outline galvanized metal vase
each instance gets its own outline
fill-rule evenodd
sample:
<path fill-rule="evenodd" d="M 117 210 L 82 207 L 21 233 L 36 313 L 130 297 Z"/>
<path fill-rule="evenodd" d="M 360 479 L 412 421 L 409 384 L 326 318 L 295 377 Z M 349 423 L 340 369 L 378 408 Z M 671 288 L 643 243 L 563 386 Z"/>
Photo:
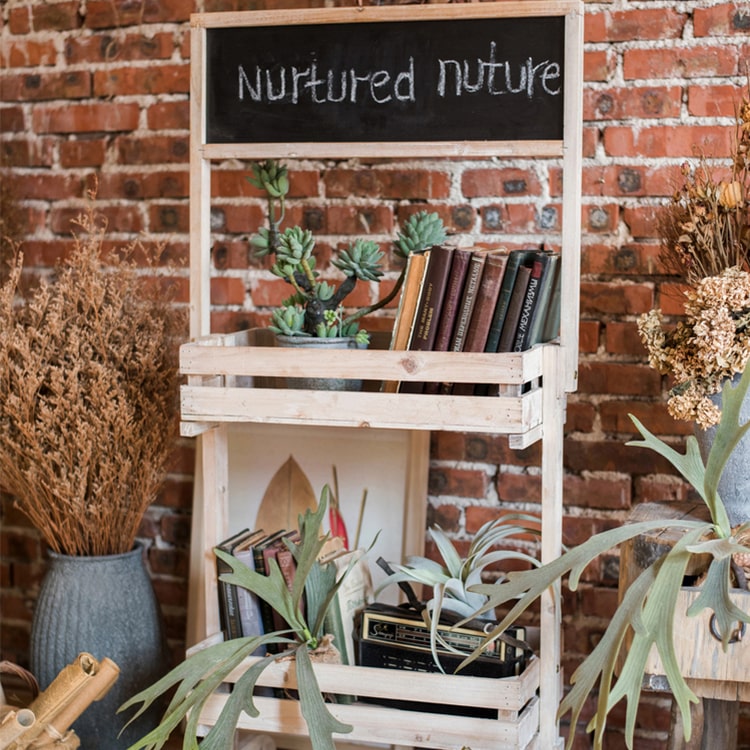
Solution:
<path fill-rule="evenodd" d="M 158 725 L 162 707 L 158 706 L 148 715 L 134 723 L 118 736 L 131 715 L 117 714 L 118 707 L 133 695 L 159 679 L 169 669 L 161 613 L 145 564 L 143 548 L 138 546 L 131 552 L 117 555 L 85 557 L 50 553 L 50 565 L 39 594 L 32 623 L 31 644 L 31 669 L 44 690 L 59 672 L 82 652 L 90 653 L 99 660 L 108 657 L 120 667 L 120 676 L 102 700 L 92 703 L 73 726 L 83 748 L 114 750 L 125 749 Z"/>

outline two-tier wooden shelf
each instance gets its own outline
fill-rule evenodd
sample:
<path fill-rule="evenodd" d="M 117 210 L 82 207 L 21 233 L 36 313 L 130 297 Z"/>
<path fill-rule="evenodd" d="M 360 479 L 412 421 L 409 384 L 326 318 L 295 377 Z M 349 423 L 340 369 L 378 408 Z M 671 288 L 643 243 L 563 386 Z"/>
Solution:
<path fill-rule="evenodd" d="M 404 503 L 408 542 L 417 553 L 423 544 L 429 430 L 506 434 L 515 448 L 542 441 L 542 560 L 548 561 L 560 555 L 562 515 L 562 451 L 566 393 L 575 389 L 577 379 L 582 93 L 582 5 L 576 0 L 515 2 L 323 9 L 201 14 L 192 17 L 191 154 L 191 341 L 181 347 L 181 367 L 188 380 L 182 391 L 182 433 L 200 440 L 193 527 L 188 640 L 196 644 L 219 630 L 213 546 L 229 534 L 227 502 L 229 425 L 242 423 L 295 425 L 408 431 L 410 456 Z M 387 342 L 376 342 L 368 351 L 339 351 L 333 354 L 277 348 L 266 330 L 219 335 L 210 333 L 211 170 L 214 162 L 232 159 L 344 159 L 353 157 L 533 158 L 558 160 L 562 167 L 562 299 L 560 340 L 518 354 L 479 354 L 388 351 Z M 535 35 L 521 32 L 531 23 L 548 24 L 561 39 L 559 92 L 560 132 L 554 137 L 512 136 L 519 124 L 498 125 L 498 139 L 475 136 L 418 141 L 405 138 L 397 117 L 393 120 L 396 139 L 364 137 L 356 142 L 320 141 L 323 131 L 311 126 L 309 139 L 258 140 L 248 123 L 246 141 L 232 132 L 240 115 L 227 118 L 214 87 L 220 72 L 211 50 L 223 42 L 226 29 L 241 36 L 252 29 L 296 30 L 306 27 L 310 35 L 330 39 L 340 28 L 356 41 L 358 31 L 385 25 L 396 34 L 415 29 L 438 36 L 461 36 L 462 22 L 497 24 L 497 32 L 525 38 L 531 62 Z M 561 745 L 556 714 L 561 692 L 560 657 L 560 615 L 554 590 L 542 598 L 540 651 L 520 676 L 495 680 L 347 666 L 316 666 L 323 691 L 397 700 L 425 700 L 444 704 L 447 712 L 409 711 L 361 702 L 331 706 L 335 715 L 354 726 L 354 733 L 341 736 L 341 742 L 446 748 L 500 749 L 555 748 Z M 262 698 L 260 718 L 241 717 L 239 728 L 282 735 L 292 745 L 307 732 L 296 701 Z M 381 392 L 380 381 L 497 382 L 501 395 L 489 397 L 413 395 Z M 300 376 L 364 379 L 363 391 L 304 391 L 285 388 L 285 379 Z M 264 673 L 263 684 L 292 687 L 293 672 L 282 665 Z M 216 720 L 224 699 L 220 692 L 212 698 L 200 721 L 208 727 Z M 481 719 L 460 715 L 461 706 L 485 706 L 497 711 L 497 718 Z M 420 71 L 420 43 L 414 42 L 414 75 Z"/>

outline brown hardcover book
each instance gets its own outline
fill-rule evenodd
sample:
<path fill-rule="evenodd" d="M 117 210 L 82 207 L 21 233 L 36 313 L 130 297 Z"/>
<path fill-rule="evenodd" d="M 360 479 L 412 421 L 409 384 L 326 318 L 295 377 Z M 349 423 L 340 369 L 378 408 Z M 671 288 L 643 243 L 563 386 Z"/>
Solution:
<path fill-rule="evenodd" d="M 461 296 L 472 254 L 472 250 L 459 248 L 454 251 L 452 260 L 450 273 L 441 311 L 439 318 L 435 341 L 433 347 L 433 351 L 447 351 L 451 343 L 453 330 L 461 300 Z"/>
<path fill-rule="evenodd" d="M 507 252 L 503 250 L 496 253 L 488 254 L 481 280 L 477 293 L 476 301 L 462 351 L 469 352 L 483 352 L 492 321 L 508 258 Z M 474 391 L 474 383 L 455 383 L 453 390 L 453 395 L 472 395 Z"/>
<path fill-rule="evenodd" d="M 425 269 L 427 257 L 424 253 L 413 253 L 408 256 L 404 280 L 390 344 L 390 350 L 405 350 L 408 344 Z"/>
<path fill-rule="evenodd" d="M 474 251 L 470 261 L 459 307 L 458 314 L 449 349 L 451 351 L 462 351 L 468 330 L 476 300 L 486 260 L 487 254 L 481 251 Z"/>
<path fill-rule="evenodd" d="M 515 341 L 515 336 L 531 273 L 531 266 L 521 266 L 518 270 L 510 300 L 498 347 L 498 352 L 507 352 L 511 351 Z"/>
<path fill-rule="evenodd" d="M 414 318 L 414 324 L 408 348 L 415 351 L 428 351 L 432 350 L 436 336 L 439 317 L 448 281 L 454 248 L 444 246 L 435 246 L 430 249 L 419 300 Z M 401 383 L 399 390 L 403 393 L 422 393 L 425 383 L 416 381 L 406 381 Z"/>

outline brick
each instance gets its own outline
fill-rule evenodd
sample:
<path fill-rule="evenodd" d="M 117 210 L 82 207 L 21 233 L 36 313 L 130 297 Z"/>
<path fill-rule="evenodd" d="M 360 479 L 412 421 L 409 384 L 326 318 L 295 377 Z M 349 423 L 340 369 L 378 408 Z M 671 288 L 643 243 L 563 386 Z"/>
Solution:
<path fill-rule="evenodd" d="M 91 95 L 91 83 L 90 74 L 85 71 L 71 71 L 64 73 L 55 73 L 29 74 L 5 76 L 0 83 L 0 95 L 4 101 L 41 101 L 57 99 L 82 99 Z"/>
<path fill-rule="evenodd" d="M 605 333 L 605 348 L 608 353 L 613 354 L 636 356 L 642 356 L 645 350 L 637 330 L 637 324 L 629 322 L 610 321 L 606 324 Z"/>
<path fill-rule="evenodd" d="M 611 42 L 680 39 L 687 20 L 687 15 L 672 8 L 642 8 L 633 10 L 617 11 L 605 11 L 601 13 L 586 13 L 585 18 L 585 42 Z"/>
<path fill-rule="evenodd" d="M 130 206 L 122 205 L 118 206 L 97 206 L 97 212 L 106 219 L 108 231 L 137 234 L 144 230 L 143 218 L 137 206 L 129 205 Z M 50 211 L 49 225 L 53 232 L 60 234 L 69 234 L 73 228 L 73 222 L 81 215 L 81 208 L 75 207 L 73 208 L 55 208 Z"/>
<path fill-rule="evenodd" d="M 189 64 L 152 65 L 142 67 L 133 66 L 113 68 L 94 72 L 94 95 L 100 97 L 131 96 L 149 94 L 170 94 L 187 93 L 189 89 Z"/>
<path fill-rule="evenodd" d="M 59 144 L 60 164 L 65 168 L 96 167 L 100 167 L 104 162 L 106 154 L 107 145 L 105 141 L 100 139 L 89 139 L 85 140 L 65 141 Z"/>
<path fill-rule="evenodd" d="M 47 139 L 25 140 L 6 140 L 0 143 L 0 153 L 2 157 L 2 163 L 4 167 L 46 167 L 52 162 L 54 145 Z"/>
<path fill-rule="evenodd" d="M 696 7 L 693 12 L 693 18 L 694 36 L 699 37 L 737 35 L 746 36 L 750 27 L 750 12 L 745 3 L 728 3 L 709 7 Z"/>
<path fill-rule="evenodd" d="M 582 352 L 594 353 L 598 351 L 601 328 L 601 323 L 598 321 L 582 319 L 579 325 L 579 350 Z"/>
<path fill-rule="evenodd" d="M 109 63 L 115 62 L 170 59 L 174 50 L 174 35 L 167 32 L 152 34 L 113 34 L 109 33 L 93 34 L 89 36 L 71 37 L 66 40 L 64 51 L 66 62 L 72 65 L 76 64 Z"/>
<path fill-rule="evenodd" d="M 31 30 L 31 4 L 22 6 L 10 7 L 8 10 L 8 27 L 13 35 L 23 35 L 28 34 Z"/>
<path fill-rule="evenodd" d="M 187 136 L 164 136 L 134 137 L 129 136 L 117 138 L 116 147 L 118 154 L 118 162 L 125 164 L 162 164 L 187 163 L 189 154 L 189 141 Z"/>
<path fill-rule="evenodd" d="M 619 205 L 615 203 L 608 204 L 586 205 L 582 206 L 583 218 L 583 225 L 588 232 L 593 233 L 611 233 L 617 228 L 619 219 Z"/>
<path fill-rule="evenodd" d="M 735 117 L 742 97 L 737 86 L 727 84 L 708 87 L 695 84 L 687 87 L 688 99 L 687 105 L 689 114 L 698 117 Z"/>
<path fill-rule="evenodd" d="M 140 109 L 138 103 L 100 102 L 62 106 L 42 105 L 35 107 L 32 113 L 32 126 L 36 133 L 83 133 L 129 131 L 135 130 L 138 126 Z"/>
<path fill-rule="evenodd" d="M 102 175 L 99 182 L 98 197 L 104 200 L 116 199 L 137 200 L 159 198 L 187 198 L 189 194 L 189 172 L 185 169 L 168 169 L 164 168 L 158 172 L 107 172 Z"/>
<path fill-rule="evenodd" d="M 6 134 L 25 131 L 25 119 L 23 109 L 19 106 L 4 106 L 0 108 L 0 131 Z"/>
<path fill-rule="evenodd" d="M 68 201 L 73 197 L 83 197 L 85 192 L 85 182 L 79 175 L 63 174 L 48 174 L 30 173 L 22 174 L 16 173 L 5 183 L 12 187 L 16 195 L 23 195 L 26 200 Z"/>
<path fill-rule="evenodd" d="M 243 304 L 245 296 L 245 285 L 241 278 L 234 277 L 220 277 L 211 279 L 211 300 L 213 304 L 222 305 L 239 305 Z"/>
<path fill-rule="evenodd" d="M 566 507 L 592 508 L 606 510 L 620 510 L 630 508 L 632 495 L 632 482 L 630 477 L 619 474 L 606 474 L 596 475 L 588 472 L 583 476 L 568 476 L 564 478 L 563 490 L 564 502 Z"/>
<path fill-rule="evenodd" d="M 390 235 L 393 230 L 393 215 L 390 207 L 382 205 L 374 205 L 370 206 L 332 206 L 327 210 L 328 230 L 331 234 L 347 234 L 360 236 L 370 234 L 386 233 Z"/>
<path fill-rule="evenodd" d="M 688 483 L 675 476 L 648 476 L 637 478 L 635 484 L 635 494 L 639 503 L 660 502 L 684 502 L 688 500 L 693 490 Z"/>
<path fill-rule="evenodd" d="M 622 220 L 629 230 L 632 237 L 637 241 L 654 240 L 659 237 L 658 226 L 658 222 L 659 208 L 648 205 L 641 206 L 635 205 L 631 207 L 625 206 L 622 211 Z"/>
<path fill-rule="evenodd" d="M 680 283 L 676 283 L 662 282 L 659 287 L 656 304 L 666 316 L 673 315 L 684 315 L 685 294 L 687 287 Z"/>
<path fill-rule="evenodd" d="M 461 178 L 461 191 L 465 198 L 490 197 L 496 196 L 503 197 L 522 195 L 540 195 L 540 186 L 537 178 L 530 169 L 510 168 L 502 169 L 471 169 L 464 172 Z"/>
<path fill-rule="evenodd" d="M 653 288 L 650 284 L 630 283 L 619 283 L 615 284 L 596 282 L 582 282 L 581 287 L 581 313 L 590 315 L 594 313 L 605 314 L 638 314 L 649 311 L 653 305 Z"/>
<path fill-rule="evenodd" d="M 418 169 L 402 170 L 371 170 L 367 171 L 340 169 L 326 171 L 323 178 L 326 197 L 331 198 L 367 197 L 389 199 L 427 200 L 448 198 L 450 189 L 450 176 L 443 171 Z"/>
<path fill-rule="evenodd" d="M 600 404 L 600 414 L 602 429 L 611 433 L 628 434 L 638 437 L 638 431 L 629 415 L 631 414 L 641 421 L 650 431 L 660 435 L 667 435 L 684 434 L 684 429 L 676 427 L 678 423 L 667 413 L 666 402 L 623 400 L 611 400 Z"/>
<path fill-rule="evenodd" d="M 611 80 L 615 72 L 617 65 L 616 57 L 613 50 L 610 49 L 606 50 L 584 50 L 584 69 L 583 73 L 584 81 L 589 82 L 605 82 Z"/>
<path fill-rule="evenodd" d="M 488 487 L 487 475 L 482 471 L 467 469 L 454 469 L 443 467 L 430 469 L 428 481 L 428 493 L 436 495 L 451 495 L 469 498 L 485 498 Z"/>
<path fill-rule="evenodd" d="M 697 151 L 709 157 L 724 157 L 731 152 L 731 130 L 727 128 L 704 126 L 657 126 L 645 127 L 635 131 L 629 127 L 618 125 L 605 127 L 603 141 L 606 153 L 610 156 L 617 157 L 639 156 L 644 157 L 694 157 Z"/>
<path fill-rule="evenodd" d="M 44 3 L 33 3 L 31 9 L 33 30 L 38 31 L 65 31 L 80 28 L 81 24 L 81 19 L 79 15 L 79 3 L 75 0 L 70 2 Z"/>
<path fill-rule="evenodd" d="M 650 274 L 664 272 L 659 259 L 661 251 L 660 245 L 655 242 L 649 243 L 631 243 L 617 247 L 607 243 L 588 245 L 582 248 L 581 269 L 583 274 L 591 274 L 617 276 L 628 276 Z"/>
<path fill-rule="evenodd" d="M 116 27 L 134 26 L 146 24 L 185 22 L 189 21 L 190 13 L 197 9 L 191 0 L 143 0 L 143 2 L 131 2 L 131 0 L 91 0 L 87 5 L 87 9 L 85 21 L 88 28 L 97 29 Z"/>
<path fill-rule="evenodd" d="M 660 395 L 662 389 L 661 376 L 647 365 L 643 365 L 603 362 L 582 362 L 579 368 L 579 392 L 584 393 L 591 393 L 621 395 L 632 395 L 644 397 Z"/>
<path fill-rule="evenodd" d="M 589 120 L 608 120 L 664 118 L 679 117 L 681 108 L 682 88 L 678 86 L 629 86 L 623 88 L 589 89 L 584 90 L 584 119 Z"/>
<path fill-rule="evenodd" d="M 189 103 L 186 101 L 171 101 L 169 102 L 158 102 L 148 107 L 146 111 L 147 125 L 149 129 L 154 131 L 165 130 L 189 130 Z"/>
<path fill-rule="evenodd" d="M 52 40 L 12 39 L 5 44 L 0 52 L 0 56 L 5 68 L 24 68 L 50 66 L 55 65 L 57 58 L 57 50 Z"/>
<path fill-rule="evenodd" d="M 507 472 L 501 472 L 497 479 L 497 489 L 498 495 L 502 502 L 536 503 L 537 504 L 541 502 L 541 476 L 527 473 Z"/>
<path fill-rule="evenodd" d="M 166 204 L 164 205 L 153 205 L 149 207 L 148 225 L 151 231 L 157 233 L 167 232 L 171 234 L 177 232 L 186 232 L 188 228 L 188 206 L 183 204 Z"/>
<path fill-rule="evenodd" d="M 709 76 L 729 76 L 736 75 L 738 68 L 738 54 L 736 48 L 728 45 L 710 46 L 699 45 L 688 47 L 683 45 L 682 47 L 646 49 L 639 48 L 627 49 L 623 52 L 623 75 L 626 80 L 649 79 L 656 77 L 663 79 L 674 78 L 695 78 Z"/>

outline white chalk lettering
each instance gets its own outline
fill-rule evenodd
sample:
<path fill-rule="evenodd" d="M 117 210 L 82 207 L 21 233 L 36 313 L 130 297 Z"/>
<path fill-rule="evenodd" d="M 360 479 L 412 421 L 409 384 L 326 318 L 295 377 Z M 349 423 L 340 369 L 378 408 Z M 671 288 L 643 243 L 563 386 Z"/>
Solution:
<path fill-rule="evenodd" d="M 530 99 L 534 96 L 538 84 L 546 95 L 558 96 L 561 92 L 559 63 L 546 60 L 535 62 L 533 57 L 528 57 L 525 61 L 516 63 L 499 59 L 496 42 L 492 41 L 489 47 L 489 52 L 486 58 L 478 57 L 474 60 L 438 59 L 437 95 L 443 98 L 453 94 L 458 97 L 467 94 L 485 93 L 491 95 L 524 95 Z"/>
<path fill-rule="evenodd" d="M 352 68 L 341 70 L 328 69 L 320 72 L 316 61 L 304 66 L 280 66 L 265 68 L 257 65 L 251 70 L 242 65 L 238 65 L 238 97 L 241 102 L 247 99 L 257 102 L 284 102 L 294 104 L 305 102 L 316 104 L 336 103 L 347 101 L 353 103 L 371 101 L 380 106 L 394 100 L 415 102 L 416 96 L 414 58 L 410 56 L 407 68 L 396 74 L 384 69 L 374 70 L 359 70 Z"/>

